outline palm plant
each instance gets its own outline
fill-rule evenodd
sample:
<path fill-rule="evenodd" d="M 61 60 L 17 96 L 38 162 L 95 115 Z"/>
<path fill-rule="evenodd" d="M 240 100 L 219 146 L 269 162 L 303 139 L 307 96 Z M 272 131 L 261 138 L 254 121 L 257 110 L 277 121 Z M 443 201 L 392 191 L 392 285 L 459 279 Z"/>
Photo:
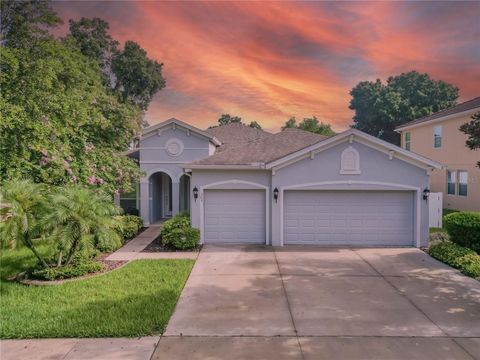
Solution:
<path fill-rule="evenodd" d="M 121 238 L 117 230 L 121 225 L 119 220 L 113 216 L 119 214 L 120 210 L 112 201 L 108 195 L 100 193 L 96 193 L 86 188 L 78 186 L 65 187 L 51 194 L 48 204 L 48 210 L 43 220 L 44 227 L 51 229 L 53 238 L 56 239 L 59 246 L 59 251 L 57 259 L 57 266 L 68 265 L 71 263 L 74 256 L 80 249 L 94 246 L 100 242 L 106 242 L 121 243 Z"/>
<path fill-rule="evenodd" d="M 16 247 L 18 242 L 22 242 L 25 246 L 31 250 L 43 267 L 48 267 L 47 263 L 39 253 L 35 247 L 33 241 L 42 235 L 41 219 L 45 213 L 46 208 L 45 197 L 46 188 L 42 185 L 33 183 L 27 180 L 9 181 L 3 185 L 0 191 L 0 220 L 2 224 L 0 228 L 0 240 L 3 246 Z"/>

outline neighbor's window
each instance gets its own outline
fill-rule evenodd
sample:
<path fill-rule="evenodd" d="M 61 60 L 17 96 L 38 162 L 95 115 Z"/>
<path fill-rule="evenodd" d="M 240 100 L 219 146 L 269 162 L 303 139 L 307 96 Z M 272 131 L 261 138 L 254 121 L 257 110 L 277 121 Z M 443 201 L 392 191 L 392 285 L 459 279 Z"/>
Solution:
<path fill-rule="evenodd" d="M 451 195 L 455 195 L 456 185 L 456 171 L 447 171 L 447 194 Z"/>
<path fill-rule="evenodd" d="M 458 181 L 459 185 L 458 190 L 458 195 L 463 196 L 467 196 L 467 190 L 468 184 L 467 186 L 468 180 L 468 172 L 466 171 L 458 171 Z"/>
<path fill-rule="evenodd" d="M 406 132 L 405 135 L 405 149 L 410 151 L 411 147 L 411 136 L 410 132 Z"/>
<path fill-rule="evenodd" d="M 438 125 L 434 127 L 434 147 L 436 148 L 440 148 L 442 143 L 442 126 L 440 125 Z"/>

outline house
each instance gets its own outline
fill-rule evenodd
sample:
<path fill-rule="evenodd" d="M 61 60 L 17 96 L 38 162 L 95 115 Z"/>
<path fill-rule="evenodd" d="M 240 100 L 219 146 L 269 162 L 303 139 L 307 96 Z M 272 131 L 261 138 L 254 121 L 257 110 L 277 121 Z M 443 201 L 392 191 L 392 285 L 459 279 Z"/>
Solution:
<path fill-rule="evenodd" d="M 330 138 L 296 129 L 289 129 L 273 134 L 240 124 L 233 124 L 202 130 L 175 119 L 171 119 L 144 130 L 137 147 L 128 154 L 137 158 L 145 175 L 139 183 L 139 195 L 133 198 L 146 226 L 184 210 L 190 211 L 193 226 L 200 229 L 202 243 L 254 243 L 280 246 L 290 244 L 382 246 L 426 246 L 428 239 L 428 186 L 431 170 L 441 168 L 438 163 L 352 128 Z"/>
<path fill-rule="evenodd" d="M 480 111 L 480 96 L 453 107 L 407 123 L 395 129 L 401 134 L 401 146 L 405 149 L 442 163 L 444 168 L 433 171 L 430 178 L 430 191 L 443 193 L 443 207 L 450 209 L 472 211 L 480 211 L 480 170 L 477 166 L 477 162 L 480 161 L 480 150 L 470 150 L 465 144 L 468 136 L 459 130 L 460 126 L 470 121 L 473 114 Z"/>

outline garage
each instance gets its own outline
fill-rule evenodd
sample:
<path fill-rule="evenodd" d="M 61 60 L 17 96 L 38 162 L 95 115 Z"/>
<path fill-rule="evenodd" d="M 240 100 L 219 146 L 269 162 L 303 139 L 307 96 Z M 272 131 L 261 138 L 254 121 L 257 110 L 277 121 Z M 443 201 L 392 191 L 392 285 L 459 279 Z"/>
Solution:
<path fill-rule="evenodd" d="M 223 190 L 205 190 L 204 195 L 205 218 L 204 231 L 204 243 L 248 243 L 265 244 L 266 234 L 266 207 L 265 190 Z"/>
<path fill-rule="evenodd" d="M 410 191 L 341 191 L 291 190 L 285 191 L 284 208 L 284 244 L 291 244 L 382 246 L 414 246 L 414 193 Z"/>

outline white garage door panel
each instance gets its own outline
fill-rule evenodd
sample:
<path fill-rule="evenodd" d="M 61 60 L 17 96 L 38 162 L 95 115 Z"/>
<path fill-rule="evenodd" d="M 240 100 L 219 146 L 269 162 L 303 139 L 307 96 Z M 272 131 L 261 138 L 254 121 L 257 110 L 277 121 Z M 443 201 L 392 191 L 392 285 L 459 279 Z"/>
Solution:
<path fill-rule="evenodd" d="M 356 245 L 401 246 L 413 246 L 413 193 L 396 191 L 285 191 L 284 220 L 284 244 Z"/>
<path fill-rule="evenodd" d="M 266 228 L 265 225 L 266 218 L 265 207 L 265 190 L 205 190 L 205 213 L 204 242 L 209 243 L 265 243 Z"/>

